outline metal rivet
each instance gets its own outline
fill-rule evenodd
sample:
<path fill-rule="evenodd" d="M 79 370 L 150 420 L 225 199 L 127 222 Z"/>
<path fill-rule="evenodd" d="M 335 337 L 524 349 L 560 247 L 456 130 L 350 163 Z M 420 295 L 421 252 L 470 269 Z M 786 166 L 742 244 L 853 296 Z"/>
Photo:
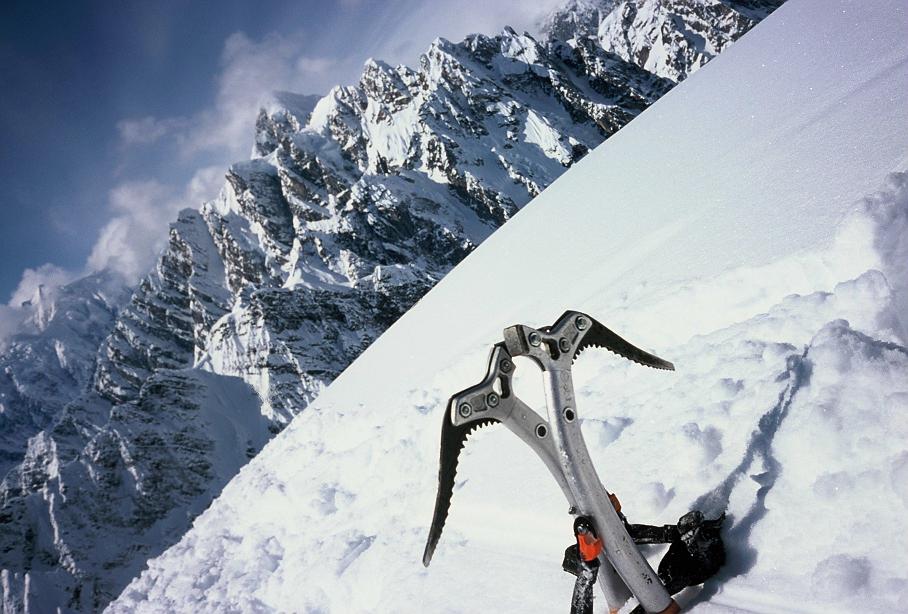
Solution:
<path fill-rule="evenodd" d="M 559 339 L 559 349 L 563 352 L 569 352 L 571 348 L 571 343 L 565 338 L 563 337 Z"/>
<path fill-rule="evenodd" d="M 578 330 L 584 330 L 588 327 L 589 323 L 587 319 L 582 316 L 578 316 L 575 320 L 575 325 Z"/>
<path fill-rule="evenodd" d="M 488 406 L 493 408 L 499 405 L 499 396 L 493 392 L 488 394 L 486 398 L 486 402 Z"/>
<path fill-rule="evenodd" d="M 541 439 L 546 437 L 547 433 L 547 427 L 543 424 L 538 424 L 535 430 L 536 436 Z"/>
<path fill-rule="evenodd" d="M 472 407 L 469 403 L 461 403 L 458 409 L 460 415 L 465 418 L 469 417 L 473 411 Z"/>
<path fill-rule="evenodd" d="M 567 407 L 563 410 L 563 414 L 566 421 L 571 422 L 575 419 L 575 414 L 572 408 L 568 407 Z"/>
<path fill-rule="evenodd" d="M 531 346 L 537 347 L 540 346 L 542 341 L 541 337 L 538 332 L 532 331 L 534 332 L 529 333 L 527 338 Z"/>
<path fill-rule="evenodd" d="M 500 360 L 500 369 L 502 372 L 507 373 L 511 371 L 513 367 L 513 365 L 510 360 L 506 359 Z"/>

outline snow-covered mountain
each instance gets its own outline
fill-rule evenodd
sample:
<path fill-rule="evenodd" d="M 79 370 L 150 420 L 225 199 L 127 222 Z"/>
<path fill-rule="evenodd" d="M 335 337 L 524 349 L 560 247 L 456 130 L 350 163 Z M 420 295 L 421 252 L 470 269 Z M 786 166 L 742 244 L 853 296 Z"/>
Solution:
<path fill-rule="evenodd" d="M 633 342 L 674 362 L 677 372 L 654 371 L 587 349 L 575 365 L 579 415 L 602 480 L 619 495 L 632 522 L 671 523 L 694 505 L 714 514 L 726 509 L 727 566 L 702 590 L 680 595 L 681 604 L 696 612 L 900 611 L 908 596 L 908 534 L 904 530 L 908 493 L 908 133 L 904 112 L 908 99 L 908 14 L 899 0 L 855 3 L 847 0 L 793 0 L 572 168 L 480 246 L 373 344 L 237 476 L 180 542 L 160 557 L 112 603 L 108 611 L 545 612 L 566 610 L 573 580 L 559 568 L 572 528 L 560 490 L 528 448 L 502 428 L 484 429 L 469 441 L 461 460 L 450 517 L 430 568 L 420 564 L 436 489 L 439 427 L 450 394 L 476 382 L 485 371 L 488 348 L 510 324 L 550 325 L 567 307 L 587 311 Z M 545 411 L 538 370 L 520 361 L 514 391 L 537 410 Z"/>
<path fill-rule="evenodd" d="M 568 40 L 574 37 L 593 37 L 606 50 L 655 74 L 674 81 L 680 81 L 714 57 L 782 3 L 777 0 L 676 0 L 669 2 L 654 0 L 571 0 L 542 20 L 541 29 L 554 38 Z"/>
<path fill-rule="evenodd" d="M 459 43 L 437 39 L 413 69 L 369 60 L 357 85 L 337 88 L 321 99 L 278 91 L 265 103 L 257 121 L 252 159 L 231 166 L 220 196 L 197 210 L 185 210 L 171 226 L 169 245 L 127 303 L 95 301 L 89 289 L 79 295 L 88 306 L 108 313 L 84 316 L 91 326 L 79 340 L 78 361 L 57 353 L 56 338 L 20 338 L 5 370 L 17 395 L 31 394 L 27 401 L 4 404 L 4 414 L 24 425 L 9 439 L 9 461 L 20 461 L 0 484 L 0 563 L 5 609 L 41 611 L 54 607 L 86 612 L 102 608 L 154 556 L 178 539 L 229 479 L 353 360 L 464 257 L 572 165 L 668 91 L 687 69 L 666 78 L 608 51 L 598 31 L 610 14 L 611 3 L 574 2 L 553 16 L 541 39 L 507 29 L 497 36 L 474 35 Z M 738 36 L 772 8 L 758 14 L 729 3 L 643 2 L 676 9 L 661 29 L 697 30 L 706 20 L 721 30 L 731 9 L 739 17 L 725 38 Z M 26 382 L 49 363 L 72 379 L 47 392 Z M 78 378 L 66 371 L 66 365 L 79 364 Z"/>
<path fill-rule="evenodd" d="M 109 333 L 116 317 L 117 307 L 125 302 L 124 287 L 113 277 L 99 272 L 56 290 L 39 285 L 34 295 L 22 308 L 27 313 L 21 332 L 5 341 L 0 356 L 0 475 L 5 475 L 10 468 L 22 460 L 29 438 L 48 426 L 65 405 L 91 387 L 95 354 L 99 345 Z"/>

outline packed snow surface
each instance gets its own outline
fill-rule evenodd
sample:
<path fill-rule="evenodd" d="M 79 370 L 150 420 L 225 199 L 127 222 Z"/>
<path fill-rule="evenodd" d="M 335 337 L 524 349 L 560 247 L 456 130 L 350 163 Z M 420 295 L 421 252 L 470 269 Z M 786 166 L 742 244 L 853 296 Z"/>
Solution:
<path fill-rule="evenodd" d="M 902 1 L 792 0 L 713 62 L 678 87 L 574 167 L 473 253 L 354 363 L 232 482 L 182 541 L 160 557 L 109 607 L 112 612 L 253 612 L 550 612 L 567 610 L 573 579 L 559 568 L 572 528 L 563 497 L 543 466 L 519 440 L 501 427 L 480 430 L 462 454 L 451 512 L 431 567 L 422 568 L 421 557 L 435 497 L 439 431 L 447 397 L 482 378 L 488 349 L 509 324 L 547 325 L 569 308 L 588 312 L 631 341 L 676 363 L 676 372 L 651 371 L 602 351 L 587 350 L 575 367 L 579 415 L 601 477 L 633 522 L 671 523 L 695 505 L 712 515 L 727 509 L 728 563 L 716 579 L 678 599 L 693 612 L 899 611 L 908 601 L 908 320 L 908 15 Z M 519 362 L 515 393 L 544 413 L 541 377 L 529 362 Z M 662 550 L 648 551 L 656 564 Z"/>

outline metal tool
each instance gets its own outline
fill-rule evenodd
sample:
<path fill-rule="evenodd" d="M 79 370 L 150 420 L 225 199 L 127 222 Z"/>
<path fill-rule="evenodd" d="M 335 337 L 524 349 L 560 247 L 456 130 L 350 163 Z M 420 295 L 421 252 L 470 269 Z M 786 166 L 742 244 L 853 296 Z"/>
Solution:
<path fill-rule="evenodd" d="M 659 369 L 674 370 L 673 364 L 637 348 L 586 314 L 568 310 L 551 326 L 537 329 L 522 325 L 512 326 L 504 330 L 504 341 L 493 345 L 486 375 L 481 382 L 452 396 L 442 423 L 438 493 L 434 513 L 422 561 L 428 567 L 441 535 L 450 506 L 459 454 L 470 432 L 480 427 L 500 422 L 531 447 L 547 467 L 567 499 L 572 514 L 590 517 L 605 546 L 600 556 L 599 583 L 611 611 L 616 613 L 632 593 L 646 611 L 667 614 L 681 611 L 629 536 L 596 472 L 582 435 L 571 375 L 572 363 L 582 351 L 592 346 L 601 347 L 642 365 Z M 515 395 L 511 384 L 515 368 L 515 356 L 527 356 L 543 370 L 549 420 L 544 419 Z"/>

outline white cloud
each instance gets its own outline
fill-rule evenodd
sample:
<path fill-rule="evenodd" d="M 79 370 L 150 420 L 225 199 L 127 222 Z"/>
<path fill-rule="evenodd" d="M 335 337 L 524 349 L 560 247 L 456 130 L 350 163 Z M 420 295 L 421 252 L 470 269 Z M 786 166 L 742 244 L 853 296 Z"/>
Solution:
<path fill-rule="evenodd" d="M 301 79 L 310 79 L 316 76 L 320 78 L 329 75 L 338 67 L 339 63 L 336 59 L 322 57 L 302 56 L 296 62 L 296 66 Z"/>
<path fill-rule="evenodd" d="M 225 175 L 227 168 L 219 165 L 215 165 L 198 169 L 188 183 L 183 192 L 183 200 L 186 202 L 185 207 L 198 207 L 200 204 L 213 199 L 219 192 L 224 183 Z"/>
<path fill-rule="evenodd" d="M 186 120 L 181 118 L 157 119 L 151 115 L 140 119 L 125 119 L 118 122 L 116 126 L 122 143 L 126 145 L 137 145 L 153 143 L 165 136 L 173 134 L 177 130 L 186 127 Z"/>
<path fill-rule="evenodd" d="M 252 142 L 254 121 L 262 99 L 273 89 L 288 89 L 288 85 L 296 82 L 295 60 L 302 54 L 299 42 L 274 34 L 266 37 L 257 43 L 241 32 L 237 32 L 226 39 L 222 56 L 222 71 L 217 80 L 217 92 L 214 108 L 201 114 L 194 122 L 183 143 L 188 153 L 214 149 L 224 149 L 238 155 L 249 150 Z"/>
<path fill-rule="evenodd" d="M 66 270 L 51 264 L 45 264 L 35 268 L 26 268 L 17 287 L 13 292 L 7 304 L 0 304 L 0 352 L 5 348 L 5 343 L 8 337 L 16 333 L 35 331 L 33 324 L 28 326 L 27 319 L 35 313 L 34 308 L 23 304 L 35 300 L 38 288 L 42 288 L 44 301 L 52 301 L 59 287 L 67 284 L 79 277 L 78 273 Z"/>
<path fill-rule="evenodd" d="M 109 209 L 114 216 L 103 228 L 90 254 L 86 267 L 89 272 L 107 269 L 121 274 L 131 283 L 149 271 L 168 239 L 167 228 L 181 209 L 189 207 L 197 208 L 203 201 L 212 199 L 223 179 L 223 169 L 219 167 L 206 167 L 198 170 L 181 191 L 155 180 L 125 182 L 112 189 L 109 196 Z"/>
<path fill-rule="evenodd" d="M 226 38 L 222 52 L 221 69 L 216 79 L 216 90 L 213 104 L 190 117 L 157 118 L 152 116 L 121 120 L 117 125 L 121 144 L 128 146 L 150 144 L 169 137 L 174 140 L 183 156 L 188 159 L 199 154 L 215 154 L 224 166 L 248 153 L 253 141 L 255 119 L 264 99 L 274 90 L 283 90 L 312 92 L 324 87 L 338 67 L 338 60 L 304 53 L 303 37 L 271 34 L 258 41 L 249 38 L 245 33 L 237 32 Z"/>
<path fill-rule="evenodd" d="M 171 190 L 162 183 L 153 180 L 124 183 L 114 188 L 109 194 L 109 207 L 115 216 L 103 227 L 88 259 L 88 268 L 92 270 L 110 269 L 121 273 L 129 279 L 136 279 L 147 270 L 155 253 L 160 250 L 165 239 L 162 232 L 166 225 L 165 220 L 170 220 L 177 210 Z"/>
<path fill-rule="evenodd" d="M 77 277 L 76 273 L 65 270 L 52 264 L 44 264 L 36 268 L 26 268 L 20 281 L 9 302 L 9 307 L 18 308 L 25 302 L 33 299 L 39 287 L 43 287 L 49 295 L 55 292 L 57 288 L 71 282 Z"/>

